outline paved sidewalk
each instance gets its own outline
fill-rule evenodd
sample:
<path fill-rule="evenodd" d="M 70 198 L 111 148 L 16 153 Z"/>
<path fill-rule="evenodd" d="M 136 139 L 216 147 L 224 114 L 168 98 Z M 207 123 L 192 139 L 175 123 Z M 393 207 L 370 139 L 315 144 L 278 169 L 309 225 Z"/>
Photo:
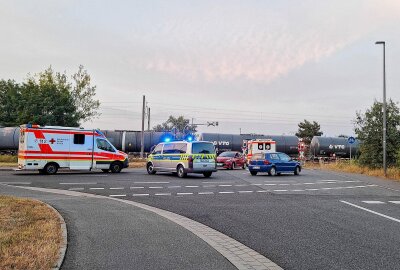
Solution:
<path fill-rule="evenodd" d="M 65 260 L 62 269 L 236 269 L 227 259 L 195 235 L 178 225 L 166 219 L 155 214 L 137 207 L 116 201 L 96 198 L 71 196 L 34 191 L 8 186 L 0 185 L 0 195 L 9 195 L 39 199 L 48 203 L 58 210 L 64 218 L 67 224 L 68 234 L 68 246 Z"/>

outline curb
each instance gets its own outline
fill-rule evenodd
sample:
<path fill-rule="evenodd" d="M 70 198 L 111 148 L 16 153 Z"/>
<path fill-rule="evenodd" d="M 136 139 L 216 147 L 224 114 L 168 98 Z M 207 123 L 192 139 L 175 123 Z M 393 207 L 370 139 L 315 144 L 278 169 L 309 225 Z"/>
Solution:
<path fill-rule="evenodd" d="M 58 211 L 57 209 L 56 209 L 52 206 L 42 201 L 41 202 L 45 204 L 56 213 L 59 218 L 60 222 L 62 237 L 63 238 L 62 241 L 59 252 L 59 257 L 55 265 L 52 269 L 53 270 L 59 270 L 61 267 L 64 261 L 67 248 L 67 229 L 66 224 L 64 219 Z"/>
<path fill-rule="evenodd" d="M 65 190 L 40 188 L 36 187 L 29 187 L 15 186 L 15 187 L 29 190 L 45 192 L 70 196 L 93 198 L 106 199 L 132 205 L 150 212 L 165 218 L 191 232 L 202 240 L 209 244 L 209 246 L 221 254 L 225 258 L 233 264 L 237 269 L 242 270 L 260 269 L 269 270 L 281 270 L 282 268 L 264 256 L 234 239 L 205 225 L 175 213 L 140 203 L 121 199 L 81 192 Z"/>
<path fill-rule="evenodd" d="M 13 170 L 18 169 L 18 167 L 0 167 L 0 171 L 15 171 Z"/>

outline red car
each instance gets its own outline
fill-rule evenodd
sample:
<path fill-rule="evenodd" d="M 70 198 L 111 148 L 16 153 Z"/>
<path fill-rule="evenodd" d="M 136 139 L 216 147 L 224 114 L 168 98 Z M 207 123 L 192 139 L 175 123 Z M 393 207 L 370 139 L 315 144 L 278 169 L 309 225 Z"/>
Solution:
<path fill-rule="evenodd" d="M 234 169 L 239 167 L 245 169 L 246 160 L 244 156 L 239 152 L 229 151 L 228 151 L 221 153 L 217 158 L 217 167 L 219 168 Z"/>

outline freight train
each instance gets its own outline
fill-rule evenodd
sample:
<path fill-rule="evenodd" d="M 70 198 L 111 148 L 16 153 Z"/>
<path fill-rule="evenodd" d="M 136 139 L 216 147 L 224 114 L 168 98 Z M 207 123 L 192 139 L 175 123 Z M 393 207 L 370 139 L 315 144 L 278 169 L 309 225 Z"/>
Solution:
<path fill-rule="evenodd" d="M 274 135 L 246 134 L 230 134 L 208 133 L 201 133 L 195 136 L 197 140 L 211 141 L 215 145 L 217 152 L 230 151 L 242 151 L 246 141 L 254 139 L 271 139 L 276 141 L 277 151 L 286 153 L 294 157 L 298 155 L 298 146 L 299 140 L 296 136 Z M 315 136 L 311 143 L 311 154 L 316 157 L 321 156 L 329 157 L 334 154 L 338 157 L 349 157 L 350 150 L 350 146 L 345 138 L 321 137 Z M 140 152 L 141 144 L 141 131 L 111 130 L 102 130 L 103 133 L 116 148 L 125 152 L 134 153 Z M 5 152 L 14 151 L 18 151 L 19 135 L 19 127 L 0 127 L 0 151 Z M 172 140 L 174 136 L 169 133 L 162 132 L 144 131 L 144 151 L 149 152 L 151 147 L 163 141 Z M 352 147 L 352 154 L 355 155 L 359 147 L 357 141 Z M 178 137 L 183 135 L 178 133 Z"/>

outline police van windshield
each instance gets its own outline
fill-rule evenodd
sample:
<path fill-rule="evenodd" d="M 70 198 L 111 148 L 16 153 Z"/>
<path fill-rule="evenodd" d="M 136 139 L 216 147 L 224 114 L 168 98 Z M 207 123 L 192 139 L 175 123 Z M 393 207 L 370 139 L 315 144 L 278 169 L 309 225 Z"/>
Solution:
<path fill-rule="evenodd" d="M 195 154 L 213 154 L 215 153 L 215 149 L 213 144 L 211 143 L 205 143 L 199 142 L 197 143 L 193 143 L 192 146 L 192 153 Z"/>

